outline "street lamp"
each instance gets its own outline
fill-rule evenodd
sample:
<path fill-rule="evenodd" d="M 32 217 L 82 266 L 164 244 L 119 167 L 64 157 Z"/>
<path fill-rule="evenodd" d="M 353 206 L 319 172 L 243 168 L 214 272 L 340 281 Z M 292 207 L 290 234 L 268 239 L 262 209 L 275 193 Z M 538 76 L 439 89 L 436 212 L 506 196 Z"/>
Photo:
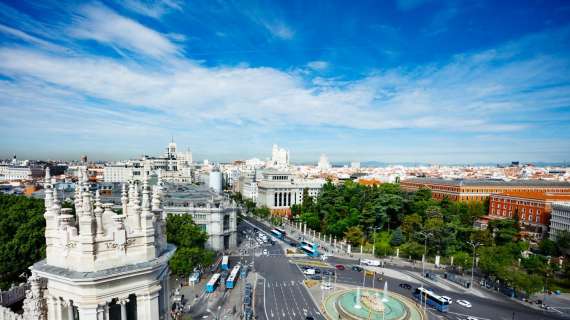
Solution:
<path fill-rule="evenodd" d="M 381 228 L 378 227 L 369 227 L 367 228 L 373 230 L 373 241 L 372 256 L 375 257 L 375 247 L 376 239 L 375 235 L 377 230 Z"/>
<path fill-rule="evenodd" d="M 424 239 L 424 254 L 422 260 L 422 277 L 425 277 L 425 261 L 427 258 L 427 239 L 433 237 L 433 233 L 429 232 L 422 231 L 417 233 L 422 236 Z"/>
<path fill-rule="evenodd" d="M 485 245 L 480 242 L 475 242 L 470 240 L 470 241 L 466 242 L 473 248 L 473 259 L 471 277 L 471 285 L 470 283 L 471 289 L 473 289 L 474 273 L 475 264 L 476 248 L 483 245 Z"/>

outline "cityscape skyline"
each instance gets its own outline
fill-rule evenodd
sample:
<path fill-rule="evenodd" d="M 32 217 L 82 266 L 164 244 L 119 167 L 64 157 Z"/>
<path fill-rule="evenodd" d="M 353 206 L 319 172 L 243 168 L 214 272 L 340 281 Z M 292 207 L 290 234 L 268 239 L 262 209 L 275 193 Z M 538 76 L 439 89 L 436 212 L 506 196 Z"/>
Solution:
<path fill-rule="evenodd" d="M 358 161 L 451 163 L 560 162 L 570 159 L 570 78 L 568 4 L 562 1 L 539 4 L 528 2 L 463 2 L 403 0 L 379 4 L 364 2 L 347 6 L 339 2 L 323 2 L 307 6 L 300 2 L 270 3 L 253 1 L 219 4 L 208 2 L 141 2 L 133 0 L 117 3 L 111 1 L 76 3 L 50 1 L 39 3 L 7 1 L 0 3 L 0 113 L 0 157 L 8 158 L 15 153 L 27 158 L 75 159 L 86 153 L 93 159 L 119 160 L 161 151 L 165 141 L 173 135 L 182 147 L 189 146 L 197 157 L 221 161 L 265 156 L 273 142 L 288 147 L 295 162 L 316 162 L 323 152 L 334 162 Z"/>

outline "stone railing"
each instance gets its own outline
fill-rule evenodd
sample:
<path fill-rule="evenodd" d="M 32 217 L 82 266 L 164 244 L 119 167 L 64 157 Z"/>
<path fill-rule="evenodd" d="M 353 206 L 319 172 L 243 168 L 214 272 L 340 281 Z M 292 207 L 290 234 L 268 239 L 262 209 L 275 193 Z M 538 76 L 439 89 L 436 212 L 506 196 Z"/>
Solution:
<path fill-rule="evenodd" d="M 20 285 L 16 286 L 12 286 L 9 290 L 5 291 L 0 291 L 0 306 L 2 306 L 6 307 L 11 305 L 24 299 L 25 298 L 25 294 L 28 287 L 26 283 L 21 283 Z"/>
<path fill-rule="evenodd" d="M 0 307 L 0 320 L 23 320 L 23 316 L 15 313 L 8 308 L 1 306 Z"/>

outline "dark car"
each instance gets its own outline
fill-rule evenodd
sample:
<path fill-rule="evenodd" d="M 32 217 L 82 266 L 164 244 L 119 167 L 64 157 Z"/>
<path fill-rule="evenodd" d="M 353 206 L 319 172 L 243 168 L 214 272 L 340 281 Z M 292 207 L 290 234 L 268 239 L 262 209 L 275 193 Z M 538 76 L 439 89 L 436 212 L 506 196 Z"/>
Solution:
<path fill-rule="evenodd" d="M 314 317 L 310 316 L 306 316 L 305 319 L 306 320 L 314 320 Z"/>
<path fill-rule="evenodd" d="M 411 289 L 411 285 L 406 283 L 401 283 L 399 286 L 404 289 L 410 290 Z"/>
<path fill-rule="evenodd" d="M 361 272 L 363 271 L 363 268 L 359 266 L 355 265 L 353 265 L 351 269 L 354 271 Z"/>
<path fill-rule="evenodd" d="M 336 266 L 335 264 L 335 268 L 338 270 L 345 270 L 345 266 L 341 264 L 337 264 Z"/>
<path fill-rule="evenodd" d="M 251 306 L 252 301 L 251 297 L 247 296 L 245 296 L 243 300 L 244 305 L 249 306 Z"/>
<path fill-rule="evenodd" d="M 315 280 L 322 280 L 322 277 L 320 275 L 316 274 L 311 276 L 310 275 L 310 279 Z"/>
<path fill-rule="evenodd" d="M 314 268 L 316 274 L 320 274 L 321 272 L 322 271 L 318 268 Z"/>
<path fill-rule="evenodd" d="M 325 270 L 324 272 L 323 270 L 323 275 L 327 276 L 329 275 L 333 276 L 335 275 L 335 271 L 334 270 L 328 271 L 330 270 Z"/>

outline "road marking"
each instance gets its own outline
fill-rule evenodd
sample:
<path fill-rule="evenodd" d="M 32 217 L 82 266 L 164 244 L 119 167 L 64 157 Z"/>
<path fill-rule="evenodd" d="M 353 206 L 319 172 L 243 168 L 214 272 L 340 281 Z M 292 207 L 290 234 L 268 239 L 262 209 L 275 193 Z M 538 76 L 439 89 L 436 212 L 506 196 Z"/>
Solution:
<path fill-rule="evenodd" d="M 270 319 L 269 318 L 267 314 L 266 301 L 265 295 L 266 297 L 266 287 L 265 285 L 266 279 L 264 278 L 263 296 L 264 310 L 266 318 L 266 319 Z"/>
<path fill-rule="evenodd" d="M 448 313 L 457 315 L 465 317 L 470 316 L 475 317 L 480 320 L 492 320 L 490 319 L 477 316 L 475 316 L 464 314 L 448 311 Z"/>

